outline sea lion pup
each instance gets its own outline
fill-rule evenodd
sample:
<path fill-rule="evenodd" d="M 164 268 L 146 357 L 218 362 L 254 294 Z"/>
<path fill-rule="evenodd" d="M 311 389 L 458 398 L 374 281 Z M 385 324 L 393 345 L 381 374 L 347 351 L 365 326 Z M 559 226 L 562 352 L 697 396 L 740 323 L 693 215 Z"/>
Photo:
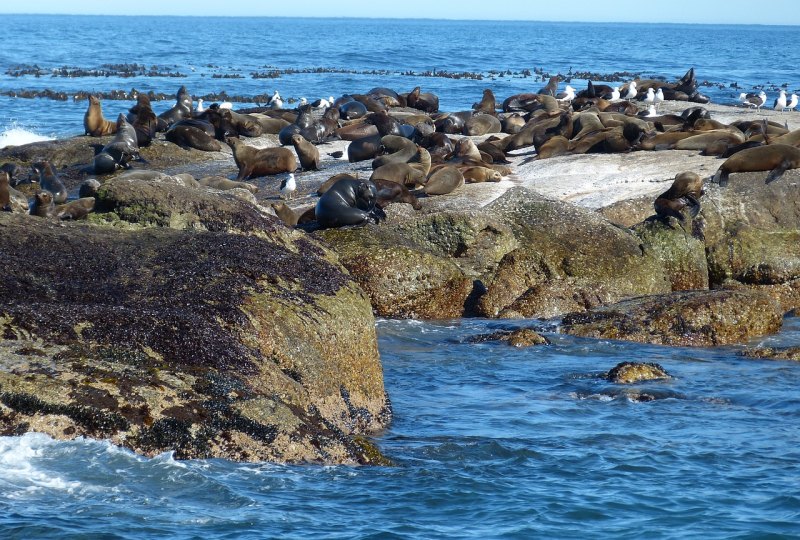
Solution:
<path fill-rule="evenodd" d="M 320 159 L 320 155 L 317 147 L 312 144 L 299 134 L 294 134 L 291 138 L 295 151 L 299 159 L 301 167 L 304 171 L 315 170 L 319 170 Z"/>
<path fill-rule="evenodd" d="M 3 171 L 0 171 L 0 211 L 4 211 L 11 212 L 12 210 L 11 204 L 10 189 L 10 178 L 7 172 Z"/>
<path fill-rule="evenodd" d="M 48 191 L 38 191 L 35 195 L 30 207 L 29 214 L 40 217 L 47 218 L 54 216 L 55 206 L 52 194 Z"/>
<path fill-rule="evenodd" d="M 429 175 L 423 190 L 427 195 L 442 195 L 447 194 L 464 185 L 465 181 L 462 173 L 457 167 L 450 165 L 446 165 L 438 168 Z"/>
<path fill-rule="evenodd" d="M 96 174 L 104 174 L 113 172 L 120 168 L 130 168 L 130 161 L 140 158 L 136 132 L 132 125 L 127 121 L 124 114 L 120 113 L 117 120 L 117 131 L 113 140 L 105 146 L 94 158 L 94 169 Z"/>
<path fill-rule="evenodd" d="M 348 178 L 342 178 L 330 187 L 320 198 L 315 208 L 315 217 L 321 227 L 326 228 L 354 225 L 365 225 L 371 221 L 377 224 L 381 219 L 385 219 L 385 213 L 376 205 L 377 197 L 377 189 L 375 185 L 366 181 Z"/>
<path fill-rule="evenodd" d="M 192 99 L 185 86 L 181 86 L 176 94 L 176 104 L 171 108 L 158 115 L 159 123 L 159 131 L 164 131 L 174 123 L 182 119 L 192 117 Z"/>
<path fill-rule="evenodd" d="M 224 191 L 235 189 L 244 189 L 255 195 L 258 191 L 258 187 L 249 183 L 245 182 L 234 181 L 221 176 L 207 176 L 200 179 L 198 182 L 201 186 L 205 186 Z"/>
<path fill-rule="evenodd" d="M 671 187 L 666 191 L 658 196 L 654 202 L 655 211 L 659 218 L 665 219 L 671 216 L 684 221 L 687 209 L 692 219 L 697 216 L 701 208 L 699 200 L 704 193 L 702 180 L 700 176 L 692 172 L 684 172 L 676 175 Z"/>
<path fill-rule="evenodd" d="M 246 145 L 236 137 L 228 137 L 226 141 L 233 151 L 234 160 L 239 170 L 237 180 L 249 179 L 263 176 L 294 172 L 297 168 L 297 163 L 294 153 L 289 149 L 282 147 L 263 148 L 259 149 Z"/>
<path fill-rule="evenodd" d="M 116 132 L 117 127 L 115 123 L 104 118 L 100 102 L 98 98 L 92 94 L 88 96 L 89 105 L 84 117 L 84 124 L 85 134 L 95 137 L 98 137 L 112 134 Z"/>
<path fill-rule="evenodd" d="M 439 98 L 435 94 L 421 92 L 419 85 L 410 92 L 406 98 L 407 106 L 429 113 L 436 113 L 439 109 Z"/>
<path fill-rule="evenodd" d="M 377 199 L 376 204 L 382 208 L 384 208 L 390 204 L 397 202 L 410 204 L 415 210 L 419 210 L 421 207 L 419 200 L 410 192 L 406 186 L 395 182 L 381 179 L 370 179 L 376 185 L 377 191 Z"/>
<path fill-rule="evenodd" d="M 32 171 L 38 175 L 40 188 L 49 192 L 52 194 L 54 203 L 61 204 L 67 200 L 67 190 L 63 183 L 57 175 L 49 161 L 34 162 L 32 165 Z"/>
<path fill-rule="evenodd" d="M 270 204 L 277 216 L 286 226 L 295 227 L 298 223 L 299 215 L 283 202 L 275 202 Z"/>
<path fill-rule="evenodd" d="M 155 137 L 159 127 L 159 122 L 151 106 L 150 97 L 146 94 L 137 94 L 137 104 L 129 109 L 128 121 L 132 124 L 136 132 L 137 138 L 137 143 L 139 147 L 148 146 Z"/>
<path fill-rule="evenodd" d="M 800 148 L 783 144 L 771 144 L 743 150 L 728 158 L 719 168 L 712 180 L 722 187 L 727 186 L 730 173 L 741 172 L 771 171 L 764 182 L 769 183 L 780 178 L 786 170 L 800 168 Z"/>
<path fill-rule="evenodd" d="M 487 88 L 483 90 L 483 94 L 480 101 L 472 105 L 472 109 L 476 112 L 479 112 L 492 115 L 496 115 L 496 100 L 492 90 Z"/>
<path fill-rule="evenodd" d="M 64 204 L 55 208 L 55 216 L 61 220 L 75 220 L 84 219 L 94 210 L 95 204 L 95 197 L 84 197 Z"/>
<path fill-rule="evenodd" d="M 195 119 L 184 119 L 176 122 L 165 132 L 165 139 L 185 149 L 192 148 L 203 151 L 222 151 L 220 143 L 214 137 L 215 129 L 210 123 Z"/>

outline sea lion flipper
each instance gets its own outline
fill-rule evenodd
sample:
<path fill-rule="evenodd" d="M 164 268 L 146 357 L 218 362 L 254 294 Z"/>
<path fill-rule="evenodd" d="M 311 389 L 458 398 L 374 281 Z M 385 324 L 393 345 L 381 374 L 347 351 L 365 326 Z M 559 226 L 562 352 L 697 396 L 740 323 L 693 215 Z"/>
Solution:
<path fill-rule="evenodd" d="M 766 185 L 780 178 L 791 166 L 791 161 L 788 159 L 784 159 L 781 163 L 770 172 L 765 181 Z"/>
<path fill-rule="evenodd" d="M 683 197 L 686 201 L 690 216 L 694 218 L 700 213 L 701 207 L 700 202 L 692 195 L 688 194 Z"/>

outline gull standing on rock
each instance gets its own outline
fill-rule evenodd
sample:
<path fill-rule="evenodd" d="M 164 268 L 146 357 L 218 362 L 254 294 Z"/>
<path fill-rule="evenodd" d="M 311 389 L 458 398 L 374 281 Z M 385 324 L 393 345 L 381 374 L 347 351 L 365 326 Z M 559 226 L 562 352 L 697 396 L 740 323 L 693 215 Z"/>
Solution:
<path fill-rule="evenodd" d="M 197 113 L 201 113 L 205 111 L 204 104 L 203 106 L 204 100 L 202 99 L 198 99 L 197 104 L 196 111 Z"/>
<path fill-rule="evenodd" d="M 739 98 L 742 104 L 752 108 L 760 109 L 760 107 L 766 103 L 767 95 L 766 97 L 766 92 L 762 91 L 758 94 L 750 93 L 746 94 L 744 93 L 740 93 Z"/>
<path fill-rule="evenodd" d="M 786 107 L 788 111 L 792 111 L 793 110 L 797 107 L 798 103 L 798 95 L 795 93 L 793 93 L 789 102 Z"/>
<path fill-rule="evenodd" d="M 628 89 L 626 94 L 623 98 L 627 100 L 632 100 L 636 98 L 637 94 L 636 83 L 635 81 L 631 81 L 628 86 Z"/>
<path fill-rule="evenodd" d="M 654 101 L 656 110 L 658 110 L 659 106 L 664 100 L 664 96 L 662 88 L 659 88 L 656 93 Z"/>
<path fill-rule="evenodd" d="M 287 177 L 283 179 L 280 186 L 280 190 L 282 195 L 285 199 L 290 199 L 296 189 L 296 183 L 295 178 L 293 173 L 289 173 Z"/>
<path fill-rule="evenodd" d="M 621 87 L 615 87 L 612 91 L 610 101 L 615 102 L 613 101 L 618 101 L 621 99 L 620 88 Z"/>
<path fill-rule="evenodd" d="M 785 90 L 780 90 L 779 96 L 775 99 L 773 107 L 776 110 L 780 109 L 782 113 L 787 107 L 787 103 L 786 94 Z"/>
<path fill-rule="evenodd" d="M 273 95 L 270 99 L 268 104 L 270 108 L 275 109 L 279 109 L 283 107 L 283 102 L 279 93 L 276 88 Z"/>
<path fill-rule="evenodd" d="M 650 105 L 654 104 L 655 100 L 655 94 L 653 88 L 648 88 L 646 95 L 643 101 L 648 104 Z"/>
<path fill-rule="evenodd" d="M 567 85 L 564 92 L 559 93 L 556 97 L 558 101 L 567 102 L 571 102 L 575 97 L 575 89 L 569 85 Z"/>

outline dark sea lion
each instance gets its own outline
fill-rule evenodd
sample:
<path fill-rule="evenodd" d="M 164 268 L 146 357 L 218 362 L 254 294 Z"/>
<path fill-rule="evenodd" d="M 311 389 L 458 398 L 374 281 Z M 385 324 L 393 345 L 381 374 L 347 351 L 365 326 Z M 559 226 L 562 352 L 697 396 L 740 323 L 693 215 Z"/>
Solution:
<path fill-rule="evenodd" d="M 384 112 L 387 110 L 387 106 L 381 100 L 377 100 L 368 95 L 358 94 L 352 94 L 352 98 L 366 106 L 368 112 L 376 113 L 379 112 Z"/>
<path fill-rule="evenodd" d="M 116 132 L 117 127 L 115 123 L 104 118 L 100 102 L 98 98 L 92 94 L 88 96 L 89 105 L 84 117 L 84 124 L 85 134 L 95 137 L 98 137 L 112 134 Z"/>
<path fill-rule="evenodd" d="M 352 120 L 364 117 L 368 112 L 367 107 L 361 102 L 353 100 L 342 104 L 338 108 L 341 118 L 345 120 Z"/>
<path fill-rule="evenodd" d="M 376 205 L 377 197 L 377 187 L 370 182 L 355 179 L 345 178 L 339 180 L 328 189 L 320 198 L 315 208 L 315 218 L 322 228 L 326 228 L 353 225 L 365 225 L 371 221 L 377 223 L 386 216 Z"/>
<path fill-rule="evenodd" d="M 495 116 L 483 113 L 473 115 L 465 124 L 465 131 L 468 136 L 479 136 L 488 134 L 499 133 L 502 131 L 501 123 Z"/>
<path fill-rule="evenodd" d="M 349 173 L 340 173 L 330 177 L 329 179 L 324 182 L 320 186 L 317 190 L 317 195 L 320 196 L 325 193 L 329 188 L 339 180 L 345 178 L 353 179 L 354 180 L 358 180 L 358 177 L 353 175 Z"/>
<path fill-rule="evenodd" d="M 52 194 L 48 191 L 38 191 L 35 195 L 30 207 L 29 214 L 32 215 L 45 218 L 51 217 L 54 215 L 55 207 Z"/>
<path fill-rule="evenodd" d="M 181 86 L 176 94 L 176 104 L 168 110 L 158 115 L 158 117 L 161 121 L 159 124 L 159 130 L 164 131 L 172 124 L 184 118 L 190 118 L 192 115 L 192 99 L 185 86 Z"/>
<path fill-rule="evenodd" d="M 393 162 L 383 165 L 375 169 L 370 177 L 370 181 L 377 180 L 383 180 L 395 182 L 412 188 L 425 183 L 426 176 L 421 167 L 406 163 Z"/>
<path fill-rule="evenodd" d="M 700 176 L 692 172 L 684 172 L 676 175 L 671 187 L 655 199 L 654 207 L 658 216 L 663 219 L 672 216 L 684 222 L 685 217 L 684 213 L 687 209 L 692 219 L 696 217 L 701 209 L 699 200 L 703 193 L 703 182 Z"/>
<path fill-rule="evenodd" d="M 104 174 L 113 172 L 120 168 L 130 168 L 129 162 L 135 159 L 140 159 L 136 132 L 132 125 L 126 120 L 125 115 L 121 113 L 118 117 L 117 122 L 117 131 L 114 138 L 111 142 L 104 146 L 100 153 L 95 156 L 94 161 L 94 169 L 96 174 Z"/>
<path fill-rule="evenodd" d="M 53 196 L 54 203 L 61 204 L 65 202 L 67 198 L 67 189 L 56 173 L 49 161 L 33 162 L 32 169 L 39 177 L 39 184 L 41 189 L 50 192 Z"/>
<path fill-rule="evenodd" d="M 707 155 L 719 155 L 719 157 L 726 159 L 745 149 L 757 147 L 765 145 L 764 143 L 759 141 L 747 141 L 737 145 L 731 146 L 727 146 L 724 151 L 719 154 L 704 154 Z"/>
<path fill-rule="evenodd" d="M 232 135 L 251 137 L 257 137 L 263 134 L 263 129 L 257 118 L 244 114 L 238 113 L 229 109 L 219 109 L 219 113 L 226 125 L 232 128 Z"/>
<path fill-rule="evenodd" d="M 570 140 L 562 136 L 558 135 L 550 138 L 541 145 L 537 147 L 537 155 L 534 159 L 545 159 L 570 153 Z M 523 163 L 527 163 L 526 159 Z"/>
<path fill-rule="evenodd" d="M 10 212 L 12 211 L 10 191 L 10 178 L 7 172 L 3 171 L 0 171 L 0 211 L 5 211 Z"/>
<path fill-rule="evenodd" d="M 64 204 L 55 208 L 55 215 L 58 219 L 65 220 L 76 220 L 85 219 L 95 208 L 95 197 L 84 197 Z"/>
<path fill-rule="evenodd" d="M 159 127 L 159 121 L 152 108 L 149 95 L 140 93 L 137 97 L 137 104 L 129 109 L 128 121 L 132 124 L 137 135 L 137 143 L 139 147 L 148 146 L 155 137 Z"/>
<path fill-rule="evenodd" d="M 217 176 L 208 176 L 200 179 L 198 182 L 201 186 L 205 186 L 224 191 L 235 189 L 244 189 L 254 194 L 258 193 L 258 187 L 250 183 L 231 180 L 225 177 Z"/>
<path fill-rule="evenodd" d="M 378 129 L 375 125 L 366 123 L 353 123 L 341 127 L 336 130 L 336 134 L 341 140 L 353 141 L 365 137 L 379 135 Z"/>
<path fill-rule="evenodd" d="M 409 204 L 416 210 L 420 209 L 421 205 L 419 201 L 409 190 L 406 186 L 396 182 L 379 179 L 370 179 L 376 185 L 377 191 L 377 203 L 381 208 L 385 208 L 389 204 L 396 202 Z"/>
<path fill-rule="evenodd" d="M 13 186 L 17 185 L 18 181 L 17 182 L 20 171 L 20 167 L 13 163 L 5 163 L 0 167 L 0 171 L 6 172 L 9 176 L 10 185 Z"/>
<path fill-rule="evenodd" d="M 482 97 L 480 101 L 472 105 L 473 110 L 487 114 L 494 115 L 496 114 L 496 102 L 494 94 L 491 89 L 484 89 Z"/>
<path fill-rule="evenodd" d="M 770 171 L 765 183 L 775 181 L 788 169 L 800 168 L 800 148 L 783 144 L 771 144 L 742 150 L 729 158 L 721 165 L 714 176 L 713 181 L 718 183 L 722 188 L 728 184 L 729 174 L 737 172 L 747 172 Z"/>
<path fill-rule="evenodd" d="M 429 113 L 436 113 L 439 109 L 439 98 L 434 94 L 421 92 L 419 85 L 410 92 L 406 98 L 407 106 Z"/>
<path fill-rule="evenodd" d="M 378 131 L 381 136 L 390 135 L 400 135 L 400 122 L 395 118 L 391 116 L 385 111 L 381 111 L 376 113 L 371 114 L 365 118 L 364 122 L 375 125 Z"/>
<path fill-rule="evenodd" d="M 225 140 L 233 151 L 234 160 L 239 170 L 237 180 L 247 179 L 289 172 L 294 172 L 297 168 L 297 162 L 294 154 L 291 150 L 281 147 L 275 147 L 258 149 L 247 145 L 237 138 L 230 137 Z"/>
<path fill-rule="evenodd" d="M 79 197 L 83 198 L 88 197 L 96 197 L 97 193 L 102 184 L 97 180 L 93 178 L 90 178 L 85 180 L 80 184 L 79 189 Z"/>
<path fill-rule="evenodd" d="M 183 124 L 183 120 L 173 124 L 165 133 L 165 139 L 185 149 L 193 148 L 203 151 L 221 151 L 222 147 L 216 139 L 201 128 L 191 125 Z"/>
<path fill-rule="evenodd" d="M 350 163 L 372 159 L 377 155 L 381 147 L 381 135 L 373 135 L 371 136 L 366 136 L 351 142 L 347 148 L 348 159 Z"/>
<path fill-rule="evenodd" d="M 423 189 L 426 194 L 431 195 L 442 195 L 447 194 L 464 185 L 464 178 L 458 167 L 447 165 L 436 170 L 429 175 L 426 183 Z"/>
<path fill-rule="evenodd" d="M 317 147 L 312 144 L 299 134 L 296 134 L 292 136 L 291 140 L 300 162 L 301 167 L 304 171 L 313 170 L 319 170 L 320 156 Z"/>
<path fill-rule="evenodd" d="M 745 142 L 744 135 L 736 130 L 732 131 L 728 130 L 713 130 L 698 133 L 676 142 L 671 148 L 681 150 L 704 150 L 709 144 L 723 139 L 728 145 L 736 145 Z"/>
<path fill-rule="evenodd" d="M 399 136 L 388 135 L 381 138 L 381 145 L 382 151 L 387 152 L 386 154 L 379 156 L 372 161 L 372 168 L 375 169 L 383 165 L 394 162 L 403 163 L 410 161 L 417 153 L 418 147 L 413 141 Z"/>
<path fill-rule="evenodd" d="M 550 76 L 548 83 L 544 87 L 539 90 L 538 94 L 553 96 L 554 98 L 557 92 L 559 79 L 558 76 Z"/>
<path fill-rule="evenodd" d="M 257 121 L 261 128 L 263 134 L 278 134 L 282 129 L 291 123 L 282 118 L 275 118 L 264 114 L 256 113 L 248 115 Z"/>
<path fill-rule="evenodd" d="M 279 143 L 283 146 L 287 146 L 292 145 L 292 137 L 297 134 L 300 134 L 302 129 L 299 125 L 295 124 L 290 124 L 281 129 L 278 135 Z"/>
<path fill-rule="evenodd" d="M 367 95 L 374 99 L 382 101 L 387 107 L 406 107 L 406 100 L 396 92 L 388 88 L 382 87 L 376 87 L 367 92 Z"/>
<path fill-rule="evenodd" d="M 481 153 L 489 155 L 492 159 L 492 163 L 510 163 L 503 151 L 489 141 L 484 141 L 476 146 Z"/>

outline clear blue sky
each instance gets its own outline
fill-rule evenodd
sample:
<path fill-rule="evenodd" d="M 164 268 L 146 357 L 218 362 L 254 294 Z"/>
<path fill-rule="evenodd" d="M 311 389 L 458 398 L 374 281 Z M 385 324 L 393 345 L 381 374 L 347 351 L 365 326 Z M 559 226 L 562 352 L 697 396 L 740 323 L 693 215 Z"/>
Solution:
<path fill-rule="evenodd" d="M 158 15 L 188 15 L 362 17 L 471 19 L 566 21 L 716 23 L 751 24 L 775 24 L 800 25 L 800 2 L 793 0 L 559 0 L 540 1 L 520 0 L 375 0 L 366 1 L 346 0 L 257 1 L 239 0 L 228 1 L 214 0 L 33 0 L 19 2 L 6 0 L 0 8 L 0 13 L 54 13 L 128 15 L 135 14 Z"/>

